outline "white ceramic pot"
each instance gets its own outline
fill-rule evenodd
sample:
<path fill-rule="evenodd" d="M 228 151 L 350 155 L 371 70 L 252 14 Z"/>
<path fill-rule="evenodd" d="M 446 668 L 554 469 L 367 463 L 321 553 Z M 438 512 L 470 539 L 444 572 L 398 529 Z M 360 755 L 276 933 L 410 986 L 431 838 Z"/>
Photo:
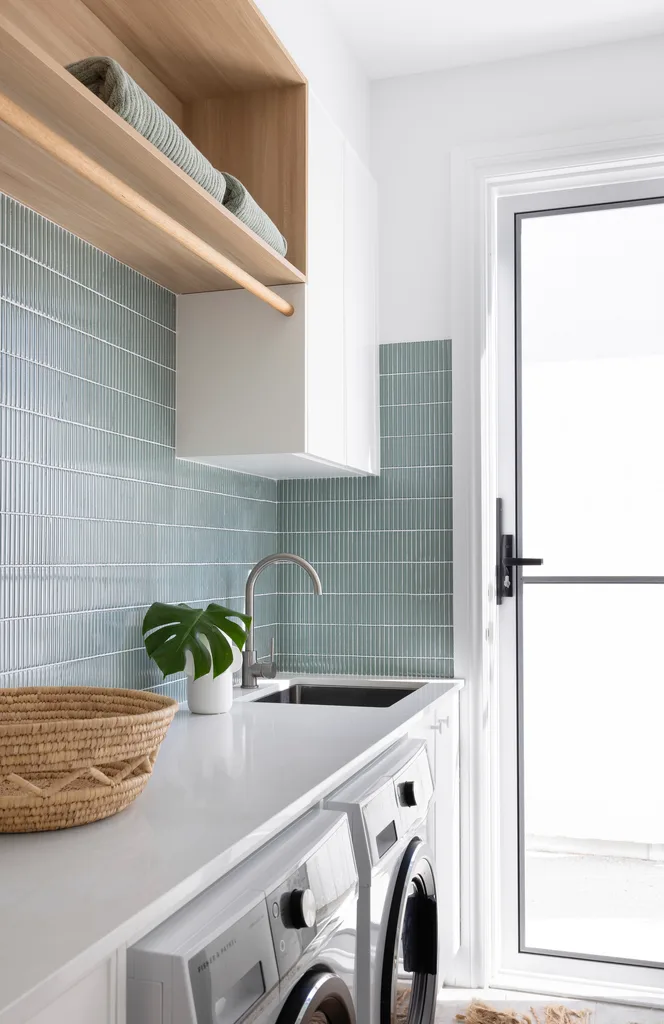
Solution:
<path fill-rule="evenodd" d="M 232 668 L 228 669 L 214 678 L 211 672 L 195 680 L 193 678 L 193 671 L 187 674 L 187 701 L 190 712 L 197 714 L 222 714 L 231 711 L 233 699 L 233 675 Z"/>
<path fill-rule="evenodd" d="M 188 650 L 185 656 L 186 660 L 185 669 L 187 677 L 187 701 L 190 712 L 197 714 L 221 714 L 228 713 L 231 709 L 233 701 L 233 674 L 243 662 L 241 654 L 232 644 L 234 656 L 233 664 L 225 671 L 215 677 L 211 672 L 194 680 L 194 668 L 192 655 Z M 198 638 L 209 651 L 209 645 L 205 636 L 199 633 Z"/>

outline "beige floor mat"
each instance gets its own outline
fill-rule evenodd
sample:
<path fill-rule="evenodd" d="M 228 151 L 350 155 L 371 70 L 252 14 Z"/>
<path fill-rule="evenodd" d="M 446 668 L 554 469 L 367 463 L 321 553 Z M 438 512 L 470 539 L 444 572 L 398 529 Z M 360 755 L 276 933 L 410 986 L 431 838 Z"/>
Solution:
<path fill-rule="evenodd" d="M 500 1009 L 479 1001 L 472 1001 L 464 1012 L 457 1013 L 454 1018 L 462 1024 L 586 1024 L 590 1015 L 590 1011 L 585 1009 L 579 1010 L 571 1009 L 562 1004 L 552 1004 L 538 1010 L 531 1007 L 530 1012 L 518 1012 L 507 1007 Z"/>

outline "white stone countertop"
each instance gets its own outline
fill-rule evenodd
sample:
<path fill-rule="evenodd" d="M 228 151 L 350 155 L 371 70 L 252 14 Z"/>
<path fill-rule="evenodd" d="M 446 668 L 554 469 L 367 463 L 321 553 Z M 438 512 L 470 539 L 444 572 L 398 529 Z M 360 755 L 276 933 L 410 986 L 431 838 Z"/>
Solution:
<path fill-rule="evenodd" d="M 244 696 L 236 700 L 230 715 L 198 716 L 179 711 L 164 741 L 152 777 L 142 795 L 127 810 L 102 822 L 57 832 L 0 836 L 0 1024 L 24 1020 L 27 1009 L 59 994 L 120 947 L 138 939 L 256 850 L 399 738 L 425 709 L 462 686 L 462 682 L 297 676 L 298 681 L 367 685 L 418 686 L 415 691 L 389 708 L 259 704 Z M 289 684 L 285 678 L 260 687 L 260 696 Z"/>

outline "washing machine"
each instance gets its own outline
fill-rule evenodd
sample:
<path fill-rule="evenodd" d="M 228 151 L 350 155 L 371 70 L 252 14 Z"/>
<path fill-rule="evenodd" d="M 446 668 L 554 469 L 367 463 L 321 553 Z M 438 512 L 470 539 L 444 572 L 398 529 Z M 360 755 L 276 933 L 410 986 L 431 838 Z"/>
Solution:
<path fill-rule="evenodd" d="M 355 1009 L 356 937 L 358 880 L 348 820 L 344 813 L 318 809 L 308 814 L 130 948 L 127 957 L 127 1024 L 359 1024 Z"/>
<path fill-rule="evenodd" d="M 433 781 L 425 743 L 407 740 L 391 750 L 325 801 L 326 807 L 348 813 L 359 875 L 356 994 L 358 1019 L 363 1024 L 433 1024 L 438 984 L 438 909 L 434 857 L 426 840 L 427 820 L 434 793 Z"/>

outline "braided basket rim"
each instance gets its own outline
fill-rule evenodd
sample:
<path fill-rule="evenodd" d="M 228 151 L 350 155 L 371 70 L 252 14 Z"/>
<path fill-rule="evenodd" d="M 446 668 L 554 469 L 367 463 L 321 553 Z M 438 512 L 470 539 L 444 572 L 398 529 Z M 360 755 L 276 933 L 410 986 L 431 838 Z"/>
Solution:
<path fill-rule="evenodd" d="M 33 686 L 0 688 L 0 736 L 11 736 L 46 728 L 58 731 L 63 729 L 74 730 L 82 728 L 90 729 L 96 724 L 101 728 L 107 729 L 111 726 L 126 726 L 159 721 L 172 717 L 179 706 L 178 701 L 171 697 L 149 691 L 125 688 L 86 686 Z M 55 717 L 40 719 L 31 718 L 24 721 L 3 722 L 2 697 L 26 695 L 42 696 L 48 694 L 67 696 L 92 696 L 139 699 L 156 705 L 152 708 L 113 715 L 83 715 L 79 718 Z M 56 706 L 50 710 L 57 710 Z"/>

